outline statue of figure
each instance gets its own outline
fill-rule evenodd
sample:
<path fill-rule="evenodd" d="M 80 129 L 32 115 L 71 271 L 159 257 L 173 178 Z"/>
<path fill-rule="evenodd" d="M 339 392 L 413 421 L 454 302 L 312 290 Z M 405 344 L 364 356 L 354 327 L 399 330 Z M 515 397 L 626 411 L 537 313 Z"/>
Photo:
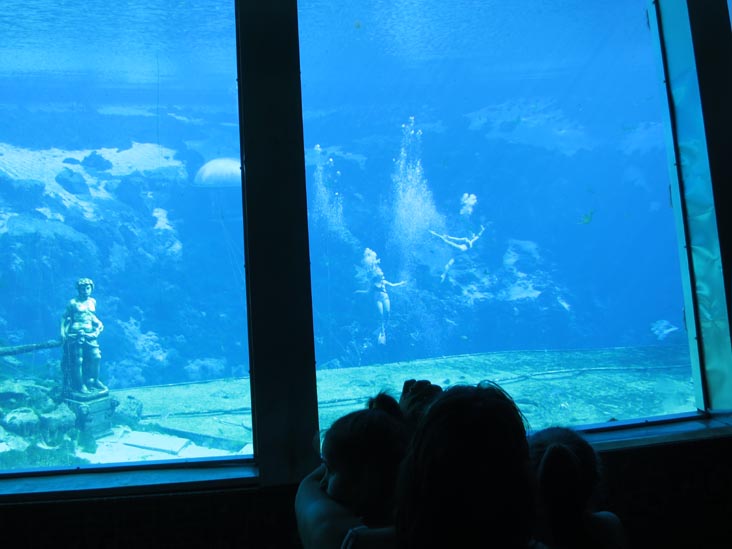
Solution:
<path fill-rule="evenodd" d="M 64 394 L 68 395 L 73 392 L 85 394 L 90 394 L 95 391 L 106 392 L 108 388 L 99 380 L 101 353 L 97 339 L 104 327 L 96 315 L 96 300 L 90 296 L 95 285 L 90 278 L 82 278 L 77 281 L 78 296 L 71 299 L 62 318 L 61 329 L 61 336 L 63 344 L 62 370 L 64 379 Z"/>

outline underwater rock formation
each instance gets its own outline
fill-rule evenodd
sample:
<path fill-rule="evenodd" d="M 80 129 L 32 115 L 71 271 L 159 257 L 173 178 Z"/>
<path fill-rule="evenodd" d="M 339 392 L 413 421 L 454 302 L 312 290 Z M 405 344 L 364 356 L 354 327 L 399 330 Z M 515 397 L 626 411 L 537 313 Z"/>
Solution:
<path fill-rule="evenodd" d="M 101 155 L 97 151 L 93 151 L 88 155 L 81 161 L 81 165 L 88 169 L 92 169 L 102 171 L 112 168 L 113 164 L 107 159 Z"/>
<path fill-rule="evenodd" d="M 138 399 L 131 395 L 126 395 L 128 397 L 119 402 L 115 409 L 113 419 L 117 423 L 130 426 L 134 428 L 138 425 L 142 417 L 143 403 Z"/>
<path fill-rule="evenodd" d="M 37 431 L 40 424 L 40 419 L 37 413 L 32 409 L 28 407 L 14 409 L 5 414 L 2 419 L 2 425 L 8 430 L 22 436 L 28 436 Z"/>
<path fill-rule="evenodd" d="M 58 445 L 66 433 L 72 430 L 76 425 L 76 416 L 66 404 L 64 402 L 49 413 L 40 415 L 40 433 L 41 437 L 46 444 Z"/>
<path fill-rule="evenodd" d="M 47 382 L 47 386 L 30 379 L 5 379 L 0 382 L 0 443 L 0 453 L 10 450 L 22 451 L 32 444 L 57 445 L 66 437 L 70 436 L 76 428 L 76 416 L 64 402 L 60 404 L 52 398 L 53 393 L 60 397 L 60 388 L 55 387 L 55 382 Z"/>
<path fill-rule="evenodd" d="M 58 173 L 55 179 L 64 189 L 73 194 L 78 195 L 90 195 L 89 187 L 83 175 L 68 168 L 64 168 L 61 172 Z"/>
<path fill-rule="evenodd" d="M 43 202 L 42 198 L 45 190 L 45 186 L 42 182 L 33 180 L 16 180 L 4 177 L 0 171 L 0 199 L 4 199 L 11 203 L 19 205 L 15 211 L 32 211 L 39 204 Z M 28 204 L 32 204 L 34 208 L 29 207 Z"/>

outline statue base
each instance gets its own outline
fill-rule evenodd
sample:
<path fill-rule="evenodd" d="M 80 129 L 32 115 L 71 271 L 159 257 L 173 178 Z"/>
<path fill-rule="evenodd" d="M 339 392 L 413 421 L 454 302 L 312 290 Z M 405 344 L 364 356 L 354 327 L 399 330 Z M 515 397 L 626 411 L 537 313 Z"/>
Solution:
<path fill-rule="evenodd" d="M 75 413 L 77 420 L 76 425 L 80 430 L 97 438 L 111 434 L 111 419 L 114 411 L 113 400 L 109 395 L 109 390 L 92 393 L 84 393 L 72 392 L 71 397 L 64 399 L 71 410 Z"/>
<path fill-rule="evenodd" d="M 72 390 L 67 393 L 67 399 L 84 402 L 95 400 L 109 395 L 109 389 L 99 390 L 95 390 L 87 392 L 83 392 L 77 391 Z"/>

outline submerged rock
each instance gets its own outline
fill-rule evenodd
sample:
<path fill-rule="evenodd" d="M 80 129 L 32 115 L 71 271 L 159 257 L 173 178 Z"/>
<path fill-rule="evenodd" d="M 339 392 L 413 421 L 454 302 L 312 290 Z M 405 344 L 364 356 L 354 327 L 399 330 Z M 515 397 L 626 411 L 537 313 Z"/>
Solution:
<path fill-rule="evenodd" d="M 118 423 L 134 427 L 138 425 L 142 417 L 143 404 L 139 399 L 129 394 L 126 398 L 119 402 L 114 412 L 113 420 Z"/>
<path fill-rule="evenodd" d="M 25 437 L 31 435 L 37 431 L 40 423 L 40 418 L 33 409 L 25 407 L 15 409 L 4 415 L 2 422 L 4 427 L 9 430 Z"/>
<path fill-rule="evenodd" d="M 41 428 L 49 432 L 70 430 L 75 427 L 76 420 L 76 416 L 68 406 L 64 402 L 51 412 L 45 414 L 41 414 L 40 419 L 40 424 Z"/>
<path fill-rule="evenodd" d="M 5 177 L 0 174 L 0 198 L 6 199 L 9 203 L 13 204 L 16 211 L 21 213 L 32 211 L 42 203 L 45 190 L 45 184 L 40 181 L 29 179 L 17 180 Z"/>
<path fill-rule="evenodd" d="M 14 380 L 3 380 L 0 384 L 0 408 L 11 408 L 25 405 L 29 402 L 30 397 L 25 386 Z"/>
<path fill-rule="evenodd" d="M 56 177 L 55 179 L 58 184 L 71 193 L 77 195 L 81 194 L 86 195 L 90 194 L 89 187 L 83 175 L 65 167 Z"/>
<path fill-rule="evenodd" d="M 76 416 L 69 406 L 63 403 L 50 413 L 41 414 L 40 419 L 40 427 L 42 442 L 48 447 L 53 447 L 59 445 L 64 438 L 64 435 L 76 426 Z"/>
<path fill-rule="evenodd" d="M 55 408 L 55 404 L 50 396 L 51 389 L 38 384 L 32 380 L 23 379 L 19 380 L 6 379 L 0 382 L 0 408 L 5 410 L 29 407 L 44 412 L 49 412 Z"/>
<path fill-rule="evenodd" d="M 107 170 L 112 168 L 113 164 L 107 159 L 95 151 L 93 151 L 82 160 L 81 163 L 85 168 L 89 168 L 101 171 Z"/>

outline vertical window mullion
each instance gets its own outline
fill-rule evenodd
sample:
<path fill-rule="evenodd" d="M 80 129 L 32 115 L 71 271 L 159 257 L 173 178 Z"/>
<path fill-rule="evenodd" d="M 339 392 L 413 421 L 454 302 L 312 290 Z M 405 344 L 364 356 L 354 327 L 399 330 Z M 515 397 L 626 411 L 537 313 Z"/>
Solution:
<path fill-rule="evenodd" d="M 255 456 L 260 465 L 262 484 L 279 484 L 297 481 L 315 462 L 318 452 L 313 444 L 318 428 L 309 262 L 296 0 L 260 1 L 237 0 L 241 137 L 246 172 L 244 188 L 245 258 L 248 297 L 251 375 Z"/>
<path fill-rule="evenodd" d="M 728 409 L 732 407 L 732 348 L 730 342 L 729 315 L 730 266 L 729 249 L 730 232 L 725 212 L 729 209 L 730 195 L 723 185 L 730 180 L 729 141 L 730 107 L 730 29 L 727 17 L 720 16 L 726 11 L 725 0 L 714 0 L 702 3 L 659 0 L 657 3 L 668 90 L 671 104 L 676 168 L 680 182 L 680 198 L 684 203 L 692 285 L 696 306 L 694 317 L 705 390 L 703 406 L 709 409 Z"/>

